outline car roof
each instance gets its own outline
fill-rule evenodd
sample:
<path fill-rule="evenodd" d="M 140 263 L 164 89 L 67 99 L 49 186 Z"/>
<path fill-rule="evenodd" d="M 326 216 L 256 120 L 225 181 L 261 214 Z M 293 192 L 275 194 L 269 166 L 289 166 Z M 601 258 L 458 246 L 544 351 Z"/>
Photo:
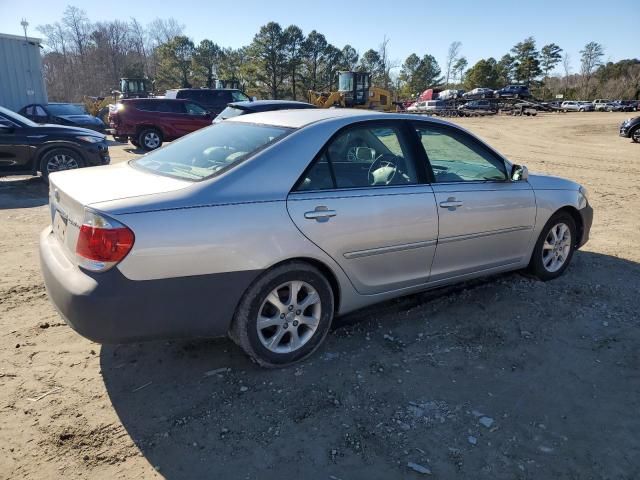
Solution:
<path fill-rule="evenodd" d="M 351 117 L 355 120 L 397 120 L 395 119 L 424 120 L 411 114 L 378 112 L 369 110 L 364 110 L 340 108 L 330 108 L 328 109 L 308 109 L 280 110 L 261 112 L 238 116 L 225 120 L 225 122 L 233 122 L 252 123 L 270 125 L 294 128 L 300 128 L 317 122 L 343 119 L 347 117 Z M 448 123 L 438 119 L 429 118 L 429 122 L 441 124 L 449 124 Z"/>
<path fill-rule="evenodd" d="M 121 102 L 146 102 L 151 101 L 149 102 L 164 101 L 176 102 L 187 103 L 185 102 L 194 103 L 198 103 L 188 99 L 181 99 L 161 97 L 155 97 L 153 98 L 136 98 L 122 99 Z"/>
<path fill-rule="evenodd" d="M 294 128 L 299 128 L 310 124 L 329 119 L 348 117 L 365 117 L 375 112 L 363 110 L 347 109 L 331 108 L 329 109 L 310 109 L 280 110 L 261 112 L 234 117 L 226 120 L 227 121 L 266 124 Z M 386 114 L 378 114 L 383 118 Z"/>
<path fill-rule="evenodd" d="M 257 100 L 253 101 L 240 101 L 228 103 L 228 106 L 250 111 L 252 110 L 261 111 L 270 107 L 282 107 L 289 106 L 295 108 L 316 108 L 315 106 L 309 103 L 305 102 L 285 100 Z"/>
<path fill-rule="evenodd" d="M 211 91 L 239 91 L 239 89 L 229 88 L 222 88 L 218 89 L 208 88 L 177 88 L 173 89 L 168 89 L 165 91 L 206 91 L 204 92 Z"/>

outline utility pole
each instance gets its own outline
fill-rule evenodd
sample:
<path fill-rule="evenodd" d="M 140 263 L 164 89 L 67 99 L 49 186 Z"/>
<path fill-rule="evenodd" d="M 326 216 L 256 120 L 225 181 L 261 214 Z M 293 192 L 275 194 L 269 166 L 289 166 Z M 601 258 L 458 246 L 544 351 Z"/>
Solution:
<path fill-rule="evenodd" d="M 25 38 L 26 42 L 28 40 L 27 33 L 27 28 L 29 25 L 29 24 L 25 18 L 22 18 L 21 23 L 21 25 L 23 28 Z"/>

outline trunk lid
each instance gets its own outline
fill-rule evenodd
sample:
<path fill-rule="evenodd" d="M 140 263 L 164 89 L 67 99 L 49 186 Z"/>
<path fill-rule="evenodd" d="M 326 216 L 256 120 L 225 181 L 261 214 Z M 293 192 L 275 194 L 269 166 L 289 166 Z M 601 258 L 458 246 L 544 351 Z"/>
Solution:
<path fill-rule="evenodd" d="M 85 168 L 50 174 L 49 203 L 53 231 L 57 239 L 61 243 L 68 258 L 76 263 L 75 253 L 78 234 L 84 219 L 85 208 L 97 203 L 169 192 L 185 188 L 193 184 L 188 181 L 165 177 L 135 169 L 126 162 L 108 166 Z"/>

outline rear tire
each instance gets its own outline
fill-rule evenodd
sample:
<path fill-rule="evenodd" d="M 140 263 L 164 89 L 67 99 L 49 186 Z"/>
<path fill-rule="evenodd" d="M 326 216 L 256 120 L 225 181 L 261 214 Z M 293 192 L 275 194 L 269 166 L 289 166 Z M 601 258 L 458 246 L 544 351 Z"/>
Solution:
<path fill-rule="evenodd" d="M 137 140 L 139 144 L 140 148 L 146 151 L 154 150 L 158 148 L 162 145 L 162 133 L 158 129 L 154 128 L 146 128 L 141 130 L 138 136 Z"/>
<path fill-rule="evenodd" d="M 40 170 L 43 180 L 48 183 L 49 174 L 59 171 L 70 170 L 80 168 L 84 166 L 84 160 L 80 153 L 67 148 L 56 148 L 44 153 L 40 161 Z"/>
<path fill-rule="evenodd" d="M 245 293 L 236 311 L 229 334 L 230 338 L 243 349 L 245 353 L 261 366 L 269 368 L 285 367 L 307 358 L 321 345 L 330 328 L 334 311 L 334 296 L 329 282 L 315 267 L 303 262 L 290 262 L 277 267 L 263 274 Z"/>
<path fill-rule="evenodd" d="M 562 275 L 570 263 L 575 250 L 577 241 L 576 232 L 576 225 L 573 218 L 569 213 L 563 212 L 558 212 L 551 217 L 545 225 L 537 241 L 528 267 L 528 271 L 542 281 L 546 281 L 554 279 Z"/>

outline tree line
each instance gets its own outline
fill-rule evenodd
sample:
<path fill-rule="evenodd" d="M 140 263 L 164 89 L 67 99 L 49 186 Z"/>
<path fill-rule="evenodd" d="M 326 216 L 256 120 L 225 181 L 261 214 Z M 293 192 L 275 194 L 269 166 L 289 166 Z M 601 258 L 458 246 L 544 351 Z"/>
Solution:
<path fill-rule="evenodd" d="M 207 38 L 195 44 L 185 33 L 185 26 L 172 19 L 157 19 L 145 26 L 134 19 L 91 22 L 83 10 L 69 5 L 60 21 L 38 27 L 45 40 L 43 64 L 49 96 L 52 100 L 79 101 L 85 96 L 105 96 L 118 87 L 120 77 L 151 77 L 156 92 L 178 87 L 213 87 L 216 79 L 237 80 L 248 94 L 266 98 L 305 99 L 307 90 L 324 91 L 336 89 L 338 72 L 342 69 L 371 72 L 373 84 L 390 90 L 399 98 L 412 98 L 426 89 L 434 87 L 471 89 L 478 87 L 498 88 L 511 83 L 523 83 L 530 86 L 537 96 L 547 97 L 562 93 L 568 98 L 614 97 L 619 98 L 638 98 L 640 94 L 640 60 L 624 60 L 620 62 L 603 64 L 604 48 L 598 42 L 589 42 L 580 52 L 580 72 L 570 72 L 571 58 L 560 46 L 550 42 L 538 51 L 534 37 L 529 37 L 518 43 L 498 60 L 491 57 L 480 60 L 469 68 L 467 59 L 461 54 L 462 44 L 457 41 L 451 43 L 442 69 L 433 55 L 412 53 L 401 64 L 389 57 L 389 40 L 385 35 L 377 48 L 371 48 L 361 54 L 351 45 L 338 46 L 331 44 L 323 34 L 315 30 L 306 34 L 296 25 L 282 26 L 276 22 L 270 22 L 260 28 L 249 45 L 235 49 L 222 46 Z M 560 64 L 564 70 L 564 76 L 551 75 Z"/>

